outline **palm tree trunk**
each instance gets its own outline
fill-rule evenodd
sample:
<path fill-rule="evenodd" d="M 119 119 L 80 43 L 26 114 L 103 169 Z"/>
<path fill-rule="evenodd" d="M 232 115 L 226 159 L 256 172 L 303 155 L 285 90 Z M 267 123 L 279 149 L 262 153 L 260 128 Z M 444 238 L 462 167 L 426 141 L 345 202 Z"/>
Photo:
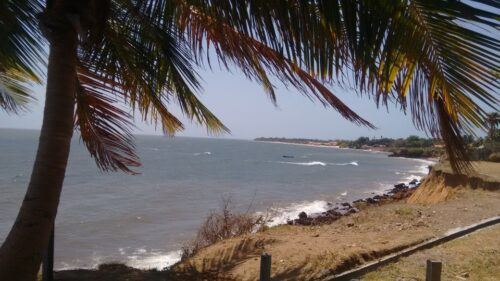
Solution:
<path fill-rule="evenodd" d="M 50 48 L 44 117 L 39 140 L 39 145 L 28 188 L 16 220 L 8 236 L 0 249 L 0 280 L 36 280 L 43 254 L 48 244 L 49 236 L 55 220 L 65 173 L 73 130 L 74 98 L 76 86 L 77 35 L 72 26 L 51 29 L 48 38 L 50 42 Z"/>

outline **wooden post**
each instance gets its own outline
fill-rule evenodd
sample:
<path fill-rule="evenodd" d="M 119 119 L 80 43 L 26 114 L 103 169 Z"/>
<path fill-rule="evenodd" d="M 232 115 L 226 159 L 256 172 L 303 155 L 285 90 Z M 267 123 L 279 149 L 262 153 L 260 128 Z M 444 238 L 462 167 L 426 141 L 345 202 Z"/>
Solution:
<path fill-rule="evenodd" d="M 441 281 L 441 277 L 442 263 L 439 261 L 431 260 L 427 260 L 426 277 L 426 281 Z"/>
<path fill-rule="evenodd" d="M 261 255 L 260 275 L 260 281 L 271 281 L 271 255 L 266 253 L 265 253 Z"/>
<path fill-rule="evenodd" d="M 50 236 L 48 246 L 42 260 L 42 281 L 54 281 L 53 276 L 54 254 L 54 228 L 53 228 Z"/>

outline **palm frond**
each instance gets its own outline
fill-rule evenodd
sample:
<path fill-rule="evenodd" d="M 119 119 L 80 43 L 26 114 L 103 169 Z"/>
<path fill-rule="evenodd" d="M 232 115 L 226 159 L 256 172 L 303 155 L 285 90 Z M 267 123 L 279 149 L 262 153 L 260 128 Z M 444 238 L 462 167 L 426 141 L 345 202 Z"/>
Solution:
<path fill-rule="evenodd" d="M 34 99 L 31 94 L 31 88 L 29 87 L 34 78 L 30 77 L 26 77 L 26 73 L 17 72 L 17 71 L 0 72 L 0 108 L 2 108 L 8 112 L 18 113 L 18 112 L 26 109 L 27 104 Z"/>
<path fill-rule="evenodd" d="M 176 103 L 188 117 L 199 123 L 206 125 L 210 133 L 218 133 L 229 130 L 199 101 L 195 94 L 195 90 L 199 89 L 198 77 L 194 71 L 183 40 L 173 28 L 161 29 L 132 8 L 128 1 L 114 1 L 110 7 L 110 17 L 101 30 L 103 36 L 96 36 L 89 34 L 80 47 L 79 59 L 84 67 L 79 69 L 79 78 L 82 82 L 81 93 L 91 104 L 82 103 L 80 113 L 84 118 L 79 118 L 84 122 L 86 134 L 82 134 L 82 138 L 101 169 L 106 170 L 120 169 L 131 173 L 127 167 L 139 165 L 132 143 L 132 139 L 128 130 L 129 125 L 125 112 L 112 104 L 116 102 L 132 107 L 132 115 L 138 112 L 144 120 L 161 126 L 165 134 L 172 134 L 184 128 L 182 123 L 169 109 L 169 103 Z M 84 114 L 91 107 L 101 108 L 90 118 Z"/>
<path fill-rule="evenodd" d="M 31 78 L 35 82 L 40 82 L 40 77 L 43 76 L 46 60 L 45 41 L 38 28 L 37 14 L 42 11 L 44 1 L 38 0 L 6 0 L 0 2 L 0 39 L 0 68 L 0 72 L 13 71 L 20 73 L 24 73 L 23 76 Z"/>
<path fill-rule="evenodd" d="M 251 36 L 251 32 L 239 32 L 222 19 L 213 18 L 198 11 L 195 7 L 180 3 L 179 8 L 183 10 L 178 13 L 178 20 L 182 31 L 187 33 L 191 47 L 196 53 L 198 60 L 202 60 L 205 54 L 204 49 L 214 48 L 218 59 L 226 68 L 230 68 L 231 64 L 241 70 L 248 78 L 257 80 L 264 88 L 273 102 L 277 101 L 269 73 L 278 78 L 282 83 L 291 85 L 312 100 L 318 100 L 322 105 L 331 107 L 338 111 L 344 118 L 359 125 L 375 128 L 372 124 L 361 117 L 353 111 L 338 98 L 311 73 L 300 68 L 299 64 L 294 62 L 292 58 L 288 58 L 278 51 Z M 205 58 L 209 57 L 208 52 Z"/>
<path fill-rule="evenodd" d="M 494 34 L 499 28 L 498 16 L 484 8 L 478 8 L 475 1 L 416 0 L 392 1 L 333 1 L 323 5 L 336 8 L 332 10 L 319 10 L 332 30 L 342 30 L 335 35 L 344 37 L 340 42 L 347 42 L 350 61 L 357 86 L 363 91 L 374 95 L 376 102 L 386 104 L 390 101 L 394 101 L 402 105 L 403 110 L 410 109 L 416 127 L 442 139 L 447 143 L 449 158 L 457 172 L 467 167 L 467 159 L 461 144 L 461 134 L 470 133 L 474 127 L 484 128 L 484 106 L 492 108 L 498 107 L 499 82 L 495 76 L 500 66 L 500 42 Z M 498 3 L 485 0 L 483 4 L 495 5 L 498 9 Z M 332 49 L 335 44 L 326 42 Z"/>
<path fill-rule="evenodd" d="M 487 129 L 484 125 L 485 107 L 497 108 L 499 104 L 498 94 L 500 86 L 495 74 L 500 68 L 500 40 L 487 28 L 492 27 L 498 30 L 499 25 L 498 16 L 487 11 L 459 1 L 438 1 L 418 0 L 408 4 L 408 15 L 414 26 L 414 35 L 409 37 L 414 45 L 407 45 L 402 49 L 409 61 L 417 65 L 416 72 L 422 72 L 425 79 L 422 83 L 416 83 L 408 91 L 409 95 L 416 94 L 420 91 L 424 91 L 428 99 L 438 103 L 437 118 L 430 114 L 423 118 L 415 118 L 418 126 L 425 127 L 422 121 L 426 118 L 436 118 L 440 126 L 435 125 L 427 126 L 427 131 L 438 131 L 440 136 L 445 142 L 447 146 L 447 153 L 453 168 L 458 172 L 467 172 L 470 168 L 466 151 L 461 136 L 465 134 L 474 134 L 473 128 Z M 422 108 L 414 108 L 413 115 Z M 481 103 L 485 106 L 479 106 L 477 102 Z M 417 47 L 422 51 L 417 53 Z M 399 95 L 405 94 L 400 91 Z M 481 25 L 485 31 L 481 30 Z"/>
<path fill-rule="evenodd" d="M 197 75 L 193 68 L 192 61 L 182 36 L 168 21 L 157 23 L 146 15 L 130 1 L 115 1 L 111 9 L 111 19 L 104 31 L 105 35 L 98 48 L 91 48 L 83 52 L 82 59 L 93 63 L 96 71 L 108 75 L 107 79 L 115 81 L 121 86 L 122 94 L 127 103 L 140 112 L 144 119 L 161 125 L 166 134 L 172 134 L 184 128 L 182 122 L 170 112 L 167 106 L 170 102 L 176 102 L 184 113 L 191 119 L 206 126 L 210 133 L 217 134 L 228 131 L 219 119 L 204 106 L 196 96 L 195 92 L 200 88 Z"/>
<path fill-rule="evenodd" d="M 477 25 L 498 30 L 498 17 L 477 3 L 498 8 L 497 1 L 400 0 L 396 1 L 364 1 L 318 0 L 314 1 L 214 0 L 115 0 L 110 2 L 109 19 L 102 31 L 102 40 L 82 49 L 81 59 L 104 81 L 108 80 L 118 85 L 117 94 L 148 120 L 160 123 L 167 134 L 184 128 L 182 124 L 166 107 L 170 102 L 176 101 L 188 116 L 219 131 L 227 130 L 200 102 L 194 93 L 199 90 L 198 78 L 192 66 L 205 60 L 210 61 L 209 50 L 213 48 L 220 63 L 227 68 L 238 67 L 248 77 L 259 82 L 274 103 L 276 99 L 272 76 L 298 89 L 308 97 L 336 109 L 347 119 L 362 125 L 372 125 L 352 111 L 327 89 L 326 83 L 342 83 L 345 77 L 351 77 L 360 93 L 371 95 L 378 104 L 399 103 L 404 111 L 409 110 L 417 127 L 446 142 L 452 166 L 458 171 L 466 167 L 460 135 L 477 127 L 484 128 L 484 106 L 498 108 L 499 41 L 496 36 L 482 30 Z"/>
<path fill-rule="evenodd" d="M 76 97 L 75 126 L 79 129 L 82 140 L 99 168 L 105 171 L 112 171 L 121 170 L 127 173 L 136 173 L 130 168 L 140 166 L 139 159 L 135 152 L 134 145 L 134 139 L 130 131 L 132 116 L 118 106 L 118 100 L 113 98 L 115 85 L 104 83 L 100 77 L 93 73 L 83 65 L 80 65 L 77 78 L 78 86 Z"/>
<path fill-rule="evenodd" d="M 41 83 L 45 61 L 44 41 L 39 31 L 37 24 L 36 16 L 42 9 L 43 1 L 31 0 L 6 0 L 0 2 L 0 45 L 0 107 L 9 112 L 17 113 L 26 108 L 26 104 L 34 99 L 31 97 L 32 93 L 30 87 L 32 83 Z"/>

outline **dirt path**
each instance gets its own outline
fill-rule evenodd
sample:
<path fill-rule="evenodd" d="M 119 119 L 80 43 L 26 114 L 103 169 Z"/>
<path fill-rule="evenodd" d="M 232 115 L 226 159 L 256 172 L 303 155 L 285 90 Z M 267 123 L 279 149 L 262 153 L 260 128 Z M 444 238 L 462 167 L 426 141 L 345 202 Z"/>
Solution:
<path fill-rule="evenodd" d="M 500 225 L 496 225 L 473 233 L 464 237 L 446 243 L 431 249 L 423 251 L 402 259 L 396 263 L 381 268 L 364 276 L 361 280 L 366 281 L 393 280 L 408 281 L 425 280 L 425 274 L 426 260 L 431 259 L 438 260 L 443 262 L 442 275 L 442 280 L 448 280 L 491 281 L 495 281 L 500 279 Z"/>

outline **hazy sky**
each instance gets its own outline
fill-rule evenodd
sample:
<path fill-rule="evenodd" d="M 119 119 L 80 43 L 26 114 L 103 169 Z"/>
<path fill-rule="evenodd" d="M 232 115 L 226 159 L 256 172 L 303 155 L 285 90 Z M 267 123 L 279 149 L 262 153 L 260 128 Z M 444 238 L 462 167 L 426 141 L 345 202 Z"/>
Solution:
<path fill-rule="evenodd" d="M 357 113 L 377 126 L 377 131 L 357 126 L 343 119 L 337 112 L 330 108 L 326 109 L 317 102 L 312 102 L 292 88 L 287 89 L 277 81 L 278 91 L 278 107 L 274 106 L 264 92 L 259 84 L 249 81 L 239 72 L 230 73 L 215 66 L 213 71 L 200 68 L 199 73 L 204 80 L 202 84 L 204 88 L 200 98 L 225 124 L 231 130 L 231 134 L 227 134 L 221 137 L 248 139 L 263 136 L 314 138 L 330 139 L 339 138 L 352 139 L 361 136 L 370 136 L 405 137 L 411 134 L 425 136 L 425 134 L 416 130 L 411 121 L 411 115 L 405 115 L 393 105 L 389 107 L 389 113 L 385 107 L 377 109 L 375 103 L 366 97 L 358 97 L 354 92 L 341 89 L 333 89 L 334 93 Z M 39 129 L 41 125 L 44 96 L 44 86 L 34 89 L 39 102 L 32 104 L 30 112 L 24 113 L 19 116 L 9 115 L 0 109 L 0 128 L 16 128 Z M 185 122 L 186 130 L 178 134 L 184 136 L 207 137 L 206 129 L 190 122 L 184 118 L 180 118 Z M 135 133 L 144 134 L 162 134 L 161 130 L 156 130 L 153 126 L 137 121 Z M 500 36 L 499 31 L 484 26 L 478 27 L 473 25 L 474 30 Z M 497 14 L 499 10 L 475 2 L 476 6 L 483 8 Z M 179 111 L 173 104 L 171 110 L 181 116 Z M 485 133 L 477 131 L 481 136 Z"/>
<path fill-rule="evenodd" d="M 366 97 L 358 97 L 355 92 L 342 89 L 334 89 L 334 93 L 356 112 L 376 125 L 379 129 L 373 130 L 352 124 L 344 119 L 334 110 L 330 108 L 325 108 L 317 102 L 312 102 L 293 88 L 288 89 L 275 80 L 278 89 L 278 108 L 272 104 L 258 83 L 250 81 L 239 72 L 230 73 L 215 66 L 213 70 L 201 69 L 199 73 L 203 79 L 203 91 L 199 97 L 230 129 L 232 133 L 222 136 L 232 138 L 249 139 L 261 136 L 294 137 L 331 139 L 336 138 L 345 138 L 350 139 L 362 136 L 374 136 L 405 137 L 411 134 L 425 135 L 415 129 L 411 122 L 411 117 L 403 114 L 394 106 L 387 111 L 386 107 L 377 109 L 375 103 Z M 44 89 L 43 85 L 34 89 L 38 100 L 31 105 L 30 111 L 17 116 L 0 111 L 0 128 L 15 128 L 40 129 L 43 109 Z M 178 135 L 186 136 L 208 137 L 206 129 L 183 118 L 187 129 Z M 146 134 L 161 134 L 161 130 L 156 130 L 153 126 L 140 122 L 136 122 L 135 133 Z M 172 110 L 180 115 L 178 108 L 173 103 Z"/>

